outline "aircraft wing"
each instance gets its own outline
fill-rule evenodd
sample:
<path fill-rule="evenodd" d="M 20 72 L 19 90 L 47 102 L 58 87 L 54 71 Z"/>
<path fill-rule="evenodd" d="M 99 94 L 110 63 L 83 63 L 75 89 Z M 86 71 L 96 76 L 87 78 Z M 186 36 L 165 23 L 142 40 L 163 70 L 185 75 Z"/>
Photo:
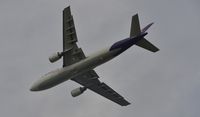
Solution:
<path fill-rule="evenodd" d="M 78 48 L 77 43 L 76 45 L 77 39 L 76 31 L 75 27 L 73 17 L 71 14 L 70 6 L 68 7 L 63 10 L 63 52 L 65 53 L 63 57 L 63 67 L 70 65 L 79 61 L 85 58 L 85 56 L 81 48 Z"/>
<path fill-rule="evenodd" d="M 106 84 L 99 81 L 98 79 L 99 77 L 94 70 L 91 70 L 87 72 L 83 74 L 82 74 L 79 76 L 72 79 L 74 81 L 95 92 L 112 101 L 122 106 L 126 106 L 130 104 L 129 102 L 124 99 L 124 98 L 111 88 L 107 85 Z"/>

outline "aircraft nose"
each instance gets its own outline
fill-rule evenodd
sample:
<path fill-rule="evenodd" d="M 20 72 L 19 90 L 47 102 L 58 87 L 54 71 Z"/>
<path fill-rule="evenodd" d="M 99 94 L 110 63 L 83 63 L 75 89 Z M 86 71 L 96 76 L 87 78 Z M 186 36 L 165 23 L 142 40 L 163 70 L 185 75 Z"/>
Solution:
<path fill-rule="evenodd" d="M 39 91 L 39 86 L 34 84 L 30 89 L 30 91 Z"/>

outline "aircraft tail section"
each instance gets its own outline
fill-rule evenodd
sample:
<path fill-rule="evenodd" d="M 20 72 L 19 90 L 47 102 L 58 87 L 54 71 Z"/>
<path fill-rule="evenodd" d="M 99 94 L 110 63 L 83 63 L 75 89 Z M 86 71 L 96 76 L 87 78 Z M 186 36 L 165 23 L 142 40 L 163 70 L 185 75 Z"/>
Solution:
<path fill-rule="evenodd" d="M 140 27 L 139 19 L 138 14 L 134 15 L 132 18 L 131 29 L 130 33 L 130 37 L 132 37 L 143 34 L 144 33 L 151 27 L 152 24 L 153 26 L 153 23 L 151 23 L 141 30 Z M 142 39 L 138 42 L 137 41 L 136 45 L 152 52 L 156 52 L 160 50 L 159 49 L 151 43 L 144 38 Z"/>

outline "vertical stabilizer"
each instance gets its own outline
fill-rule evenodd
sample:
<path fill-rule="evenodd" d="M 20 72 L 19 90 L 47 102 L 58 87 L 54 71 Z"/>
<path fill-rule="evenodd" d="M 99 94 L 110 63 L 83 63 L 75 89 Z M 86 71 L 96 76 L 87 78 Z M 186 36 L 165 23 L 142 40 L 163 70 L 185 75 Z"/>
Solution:
<path fill-rule="evenodd" d="M 131 28 L 130 33 L 130 37 L 132 37 L 140 34 L 141 33 L 139 19 L 138 14 L 137 14 L 133 16 L 132 17 Z"/>

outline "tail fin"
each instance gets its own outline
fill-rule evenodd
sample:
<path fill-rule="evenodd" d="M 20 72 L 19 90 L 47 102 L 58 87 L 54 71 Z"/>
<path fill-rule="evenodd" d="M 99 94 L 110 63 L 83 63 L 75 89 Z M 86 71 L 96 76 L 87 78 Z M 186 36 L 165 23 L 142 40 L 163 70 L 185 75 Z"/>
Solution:
<path fill-rule="evenodd" d="M 140 34 L 141 32 L 140 27 L 138 14 L 135 14 L 137 15 L 132 16 L 131 28 L 130 37 L 132 37 Z"/>
<path fill-rule="evenodd" d="M 139 35 L 142 33 L 145 33 L 152 24 L 153 26 L 153 23 L 151 23 L 144 28 L 143 28 L 141 32 L 140 26 L 138 14 L 137 14 L 133 16 L 132 19 L 131 27 L 130 36 L 131 37 Z M 138 46 L 148 50 L 152 52 L 156 52 L 160 50 L 159 49 L 144 38 L 142 39 L 137 43 L 135 44 Z"/>

